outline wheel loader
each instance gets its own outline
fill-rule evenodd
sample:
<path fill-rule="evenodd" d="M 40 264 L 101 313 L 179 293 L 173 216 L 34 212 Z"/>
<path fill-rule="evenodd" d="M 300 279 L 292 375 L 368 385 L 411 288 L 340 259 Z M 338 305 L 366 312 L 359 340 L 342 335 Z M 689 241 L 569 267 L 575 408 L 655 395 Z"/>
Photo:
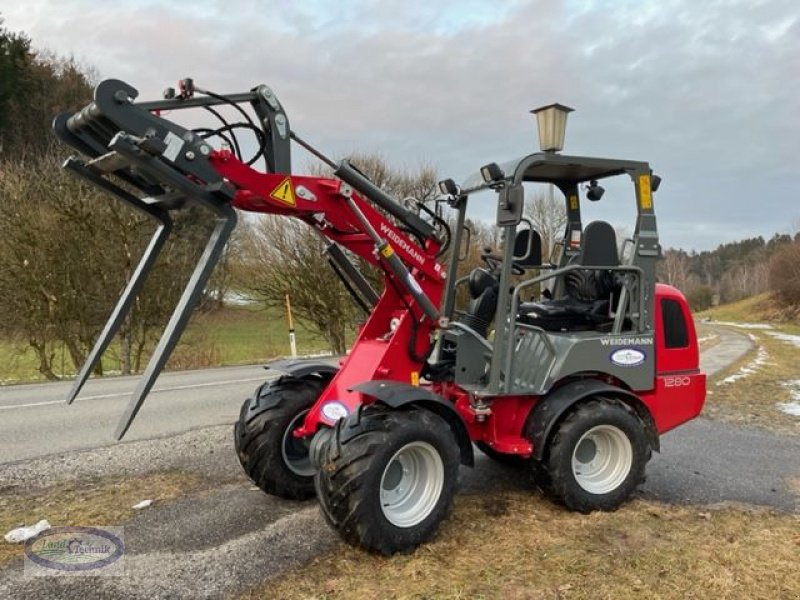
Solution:
<path fill-rule="evenodd" d="M 487 164 L 459 186 L 451 178 L 440 182 L 440 201 L 449 206 L 450 218 L 422 203 L 404 203 L 390 196 L 348 160 L 333 161 L 293 130 L 279 97 L 265 84 L 242 93 L 217 94 L 186 78 L 155 101 L 140 101 L 135 87 L 114 78 L 97 85 L 93 101 L 79 111 L 58 114 L 53 123 L 57 137 L 80 153 L 67 159 L 65 167 L 152 220 L 156 231 L 67 397 L 72 403 L 118 330 L 171 231 L 172 214 L 189 206 L 203 206 L 214 228 L 115 433 L 124 436 L 176 344 L 242 211 L 298 218 L 327 240 L 326 252 L 332 267 L 367 315 L 350 350 L 338 364 L 317 360 L 279 360 L 266 365 L 280 376 L 266 379 L 243 404 L 233 429 L 234 447 L 244 471 L 265 493 L 291 499 L 317 498 L 326 521 L 349 543 L 383 554 L 406 552 L 431 539 L 451 509 L 461 467 L 474 465 L 476 450 L 528 473 L 549 496 L 575 511 L 615 510 L 644 479 L 645 467 L 663 433 L 699 415 L 705 399 L 705 375 L 700 371 L 697 340 L 691 313 L 682 292 L 656 281 L 656 264 L 661 256 L 653 198 L 661 181 L 646 162 L 561 154 L 566 107 L 554 104 L 539 111 L 541 150 L 508 162 Z M 541 236 L 524 216 L 526 183 L 548 184 L 563 195 L 568 223 L 553 252 L 543 258 Z M 632 236 L 621 241 L 608 221 L 582 222 L 582 201 L 600 201 L 608 178 L 627 180 L 637 216 Z M 482 251 L 482 265 L 458 276 L 470 237 L 466 209 L 477 200 L 493 208 L 500 244 Z M 292 148 L 304 148 L 330 167 L 331 176 L 307 176 L 292 170 Z M 383 289 L 375 289 L 358 268 L 358 258 L 380 271 Z M 224 108 L 242 120 L 232 123 L 221 114 Z M 249 135 L 252 157 L 237 136 Z"/>

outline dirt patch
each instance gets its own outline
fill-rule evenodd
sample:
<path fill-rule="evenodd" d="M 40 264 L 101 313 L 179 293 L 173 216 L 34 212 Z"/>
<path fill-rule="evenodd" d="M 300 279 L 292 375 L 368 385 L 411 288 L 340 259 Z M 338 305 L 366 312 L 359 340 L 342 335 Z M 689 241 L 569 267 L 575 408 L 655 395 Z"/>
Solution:
<path fill-rule="evenodd" d="M 800 597 L 800 578 L 796 578 L 796 564 L 800 546 L 800 517 L 749 508 L 713 507 L 673 507 L 637 500 L 612 513 L 577 514 L 566 511 L 538 497 L 520 493 L 499 494 L 507 510 L 488 513 L 485 498 L 470 496 L 457 498 L 454 516 L 444 525 L 437 539 L 409 555 L 385 558 L 348 547 L 322 557 L 268 585 L 250 591 L 244 598 L 397 598 L 502 598 L 506 600 L 542 598 L 629 598 L 740 597 L 757 598 Z"/>
<path fill-rule="evenodd" d="M 13 485 L 0 489 L 0 531 L 4 534 L 15 527 L 33 524 L 46 518 L 52 526 L 96 526 L 120 524 L 132 517 L 135 511 L 131 506 L 145 499 L 151 499 L 158 503 L 173 499 L 199 487 L 202 479 L 197 475 L 180 472 L 164 472 L 122 479 L 118 477 L 97 478 L 66 482 L 46 488 L 31 489 Z M 10 544 L 0 539 L 0 565 L 22 555 L 24 544 Z"/>

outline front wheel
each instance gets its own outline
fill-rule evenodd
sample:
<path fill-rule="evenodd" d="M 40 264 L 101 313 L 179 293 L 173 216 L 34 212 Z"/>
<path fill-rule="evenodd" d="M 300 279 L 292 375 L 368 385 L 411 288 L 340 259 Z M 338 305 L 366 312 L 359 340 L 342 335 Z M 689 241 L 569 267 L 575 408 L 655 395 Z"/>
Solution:
<path fill-rule="evenodd" d="M 650 456 L 650 450 L 643 423 L 625 403 L 612 399 L 598 398 L 577 406 L 560 424 L 548 449 L 547 468 L 549 479 L 549 491 L 571 509 L 586 513 L 596 510 L 614 510 L 624 502 L 644 479 L 645 466 Z"/>
<path fill-rule="evenodd" d="M 324 516 L 347 543 L 387 555 L 410 551 L 431 538 L 450 511 L 457 482 L 460 453 L 454 434 L 446 422 L 431 412 L 420 409 L 396 411 L 370 407 L 339 422 L 324 455 L 322 467 L 315 476 L 316 490 Z"/>
<path fill-rule="evenodd" d="M 281 379 L 265 384 L 258 389 L 254 397 L 245 401 L 234 429 L 234 442 L 237 455 L 243 468 L 252 481 L 265 492 L 284 498 L 300 500 L 311 498 L 314 494 L 313 476 L 315 471 L 310 461 L 307 441 L 295 438 L 292 433 L 297 427 L 301 426 L 306 415 L 324 389 L 325 381 L 321 379 Z"/>

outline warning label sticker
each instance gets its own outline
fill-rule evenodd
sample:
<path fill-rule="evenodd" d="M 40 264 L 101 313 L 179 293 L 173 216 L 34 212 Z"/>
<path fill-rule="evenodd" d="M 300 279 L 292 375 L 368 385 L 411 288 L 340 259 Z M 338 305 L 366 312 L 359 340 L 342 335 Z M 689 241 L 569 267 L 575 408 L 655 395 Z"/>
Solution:
<path fill-rule="evenodd" d="M 570 195 L 569 198 L 569 209 L 573 211 L 578 209 L 579 208 L 578 197 L 575 195 Z"/>
<path fill-rule="evenodd" d="M 646 210 L 652 209 L 652 204 L 651 181 L 650 175 L 642 175 L 639 177 L 640 197 L 640 203 L 641 209 Z"/>
<path fill-rule="evenodd" d="M 291 177 L 287 177 L 270 193 L 270 197 L 274 199 L 292 206 L 296 206 L 295 194 L 292 185 Z"/>

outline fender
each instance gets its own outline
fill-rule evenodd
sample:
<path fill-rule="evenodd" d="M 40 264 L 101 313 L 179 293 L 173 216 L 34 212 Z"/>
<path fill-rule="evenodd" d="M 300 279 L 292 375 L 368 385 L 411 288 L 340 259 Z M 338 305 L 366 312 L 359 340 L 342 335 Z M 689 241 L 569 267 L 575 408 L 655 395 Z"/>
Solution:
<path fill-rule="evenodd" d="M 327 362 L 313 359 L 285 359 L 275 361 L 268 363 L 264 366 L 265 369 L 279 371 L 282 375 L 287 375 L 296 378 L 301 379 L 313 374 L 317 374 L 321 376 L 332 375 L 336 373 L 340 368 Z"/>
<path fill-rule="evenodd" d="M 319 360 L 287 359 L 271 362 L 264 366 L 265 369 L 279 372 L 280 376 L 276 379 L 269 380 L 261 384 L 256 388 L 247 410 L 247 419 L 253 414 L 275 406 L 280 402 L 280 397 L 271 393 L 271 386 L 278 384 L 299 381 L 317 376 L 324 380 L 328 380 L 338 371 L 338 367 Z"/>
<path fill-rule="evenodd" d="M 440 396 L 424 388 L 400 382 L 388 380 L 374 380 L 354 386 L 349 391 L 356 391 L 373 398 L 377 401 L 394 409 L 398 409 L 409 406 L 417 406 L 433 412 L 445 420 L 453 432 L 459 445 L 461 453 L 461 463 L 470 467 L 474 467 L 474 457 L 471 440 L 462 418 L 453 405 L 445 400 Z"/>
<path fill-rule="evenodd" d="M 536 404 L 528 418 L 531 429 L 529 435 L 534 448 L 533 457 L 538 460 L 543 460 L 546 446 L 555 426 L 563 415 L 574 405 L 591 396 L 604 395 L 621 400 L 631 407 L 644 424 L 647 437 L 653 450 L 660 451 L 660 441 L 652 417 L 643 402 L 632 392 L 603 382 L 595 379 L 583 379 L 570 382 L 556 389 Z"/>

